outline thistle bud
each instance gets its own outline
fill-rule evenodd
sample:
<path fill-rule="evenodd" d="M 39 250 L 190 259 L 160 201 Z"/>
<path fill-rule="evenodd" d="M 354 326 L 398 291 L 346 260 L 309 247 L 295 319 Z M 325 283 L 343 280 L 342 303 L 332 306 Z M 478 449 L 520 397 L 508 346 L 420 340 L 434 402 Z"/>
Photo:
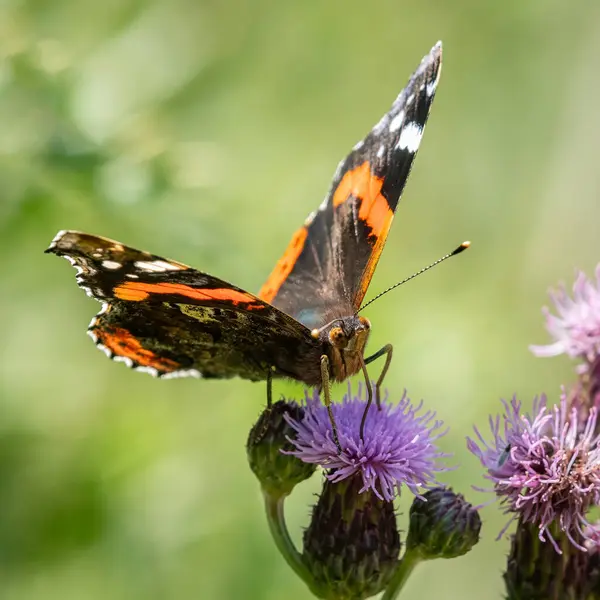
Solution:
<path fill-rule="evenodd" d="M 380 498 L 370 489 L 361 492 L 363 481 L 361 476 L 356 475 L 335 483 L 325 480 L 322 494 L 313 510 L 311 522 L 304 535 L 303 559 L 320 589 L 327 590 L 327 598 L 367 598 L 383 590 L 391 578 L 398 563 L 400 543 L 393 503 Z"/>
<path fill-rule="evenodd" d="M 287 423 L 283 416 L 287 414 L 297 421 L 301 422 L 304 415 L 304 409 L 294 402 L 288 402 L 281 400 L 263 410 L 258 420 L 250 431 L 247 443 L 247 455 L 250 468 L 258 479 L 264 491 L 276 497 L 288 495 L 297 484 L 309 478 L 316 469 L 316 465 L 306 463 L 294 456 L 282 453 L 291 451 L 294 447 L 287 439 L 295 437 L 296 433 Z"/>
<path fill-rule="evenodd" d="M 410 510 L 410 525 L 406 543 L 408 551 L 417 551 L 423 559 L 446 558 L 452 558 L 464 555 L 479 541 L 479 534 L 481 527 L 481 521 L 477 510 L 465 500 L 461 494 L 455 494 L 451 489 L 435 488 L 425 493 L 423 499 L 415 497 Z"/>

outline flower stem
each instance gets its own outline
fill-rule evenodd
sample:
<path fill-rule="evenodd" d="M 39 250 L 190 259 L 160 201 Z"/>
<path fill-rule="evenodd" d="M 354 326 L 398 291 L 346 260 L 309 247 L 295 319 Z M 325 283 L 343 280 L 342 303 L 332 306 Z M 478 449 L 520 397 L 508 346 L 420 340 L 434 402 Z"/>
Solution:
<path fill-rule="evenodd" d="M 407 550 L 399 564 L 394 575 L 390 581 L 381 599 L 382 600 L 392 600 L 396 599 L 401 591 L 412 572 L 422 559 L 420 553 L 416 550 Z"/>
<path fill-rule="evenodd" d="M 263 490 L 265 508 L 269 529 L 276 546 L 287 563 L 292 569 L 305 583 L 314 595 L 323 598 L 322 594 L 305 564 L 300 554 L 297 550 L 289 535 L 285 521 L 284 514 L 284 504 L 285 496 L 274 496 Z"/>

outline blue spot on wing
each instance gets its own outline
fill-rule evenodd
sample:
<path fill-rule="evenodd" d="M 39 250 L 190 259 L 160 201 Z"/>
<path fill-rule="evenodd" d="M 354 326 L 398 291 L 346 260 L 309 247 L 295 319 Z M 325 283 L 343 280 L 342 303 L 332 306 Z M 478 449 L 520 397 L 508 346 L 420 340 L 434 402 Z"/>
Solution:
<path fill-rule="evenodd" d="M 323 313 L 321 309 L 317 308 L 305 308 L 298 312 L 295 316 L 295 318 L 307 327 L 311 329 L 319 327 L 323 325 Z"/>

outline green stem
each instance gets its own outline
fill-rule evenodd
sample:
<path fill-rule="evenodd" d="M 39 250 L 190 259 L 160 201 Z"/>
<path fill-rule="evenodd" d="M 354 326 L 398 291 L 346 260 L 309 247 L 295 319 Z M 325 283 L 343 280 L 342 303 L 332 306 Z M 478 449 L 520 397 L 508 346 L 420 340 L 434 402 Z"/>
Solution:
<path fill-rule="evenodd" d="M 418 551 L 412 550 L 407 550 L 404 555 L 396 571 L 388 585 L 381 599 L 382 600 L 392 600 L 396 599 L 416 566 L 421 562 L 421 557 Z"/>
<path fill-rule="evenodd" d="M 285 496 L 273 496 L 263 490 L 266 514 L 270 532 L 277 548 L 287 563 L 292 569 L 305 583 L 314 595 L 322 597 L 320 592 L 301 556 L 297 550 L 289 535 L 285 521 L 284 514 L 284 502 Z"/>

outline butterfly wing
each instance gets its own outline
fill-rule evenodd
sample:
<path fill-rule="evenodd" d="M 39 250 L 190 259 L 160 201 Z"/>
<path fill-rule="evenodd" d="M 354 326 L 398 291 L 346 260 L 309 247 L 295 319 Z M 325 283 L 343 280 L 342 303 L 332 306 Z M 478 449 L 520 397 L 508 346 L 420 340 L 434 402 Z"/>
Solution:
<path fill-rule="evenodd" d="M 166 377 L 184 376 L 223 377 L 239 376 L 253 380 L 265 379 L 268 370 L 274 368 L 274 376 L 287 376 L 303 381 L 310 377 L 321 353 L 309 330 L 282 312 L 242 289 L 180 263 L 131 248 L 113 240 L 73 231 L 59 232 L 47 251 L 68 259 L 78 271 L 77 283 L 92 297 L 103 303 L 103 308 L 90 324 L 88 331 L 98 347 L 111 357 L 139 370 Z M 307 363 L 313 365 L 312 370 L 306 368 Z"/>
<path fill-rule="evenodd" d="M 358 310 L 367 290 L 387 237 L 399 199 L 404 188 L 420 142 L 439 79 L 442 55 L 441 43 L 438 43 L 424 59 L 390 109 L 367 135 L 339 165 L 328 194 L 318 210 L 310 215 L 303 226 L 294 235 L 288 247 L 259 293 L 259 297 L 298 319 L 308 327 L 316 327 L 336 317 L 347 316 Z"/>

